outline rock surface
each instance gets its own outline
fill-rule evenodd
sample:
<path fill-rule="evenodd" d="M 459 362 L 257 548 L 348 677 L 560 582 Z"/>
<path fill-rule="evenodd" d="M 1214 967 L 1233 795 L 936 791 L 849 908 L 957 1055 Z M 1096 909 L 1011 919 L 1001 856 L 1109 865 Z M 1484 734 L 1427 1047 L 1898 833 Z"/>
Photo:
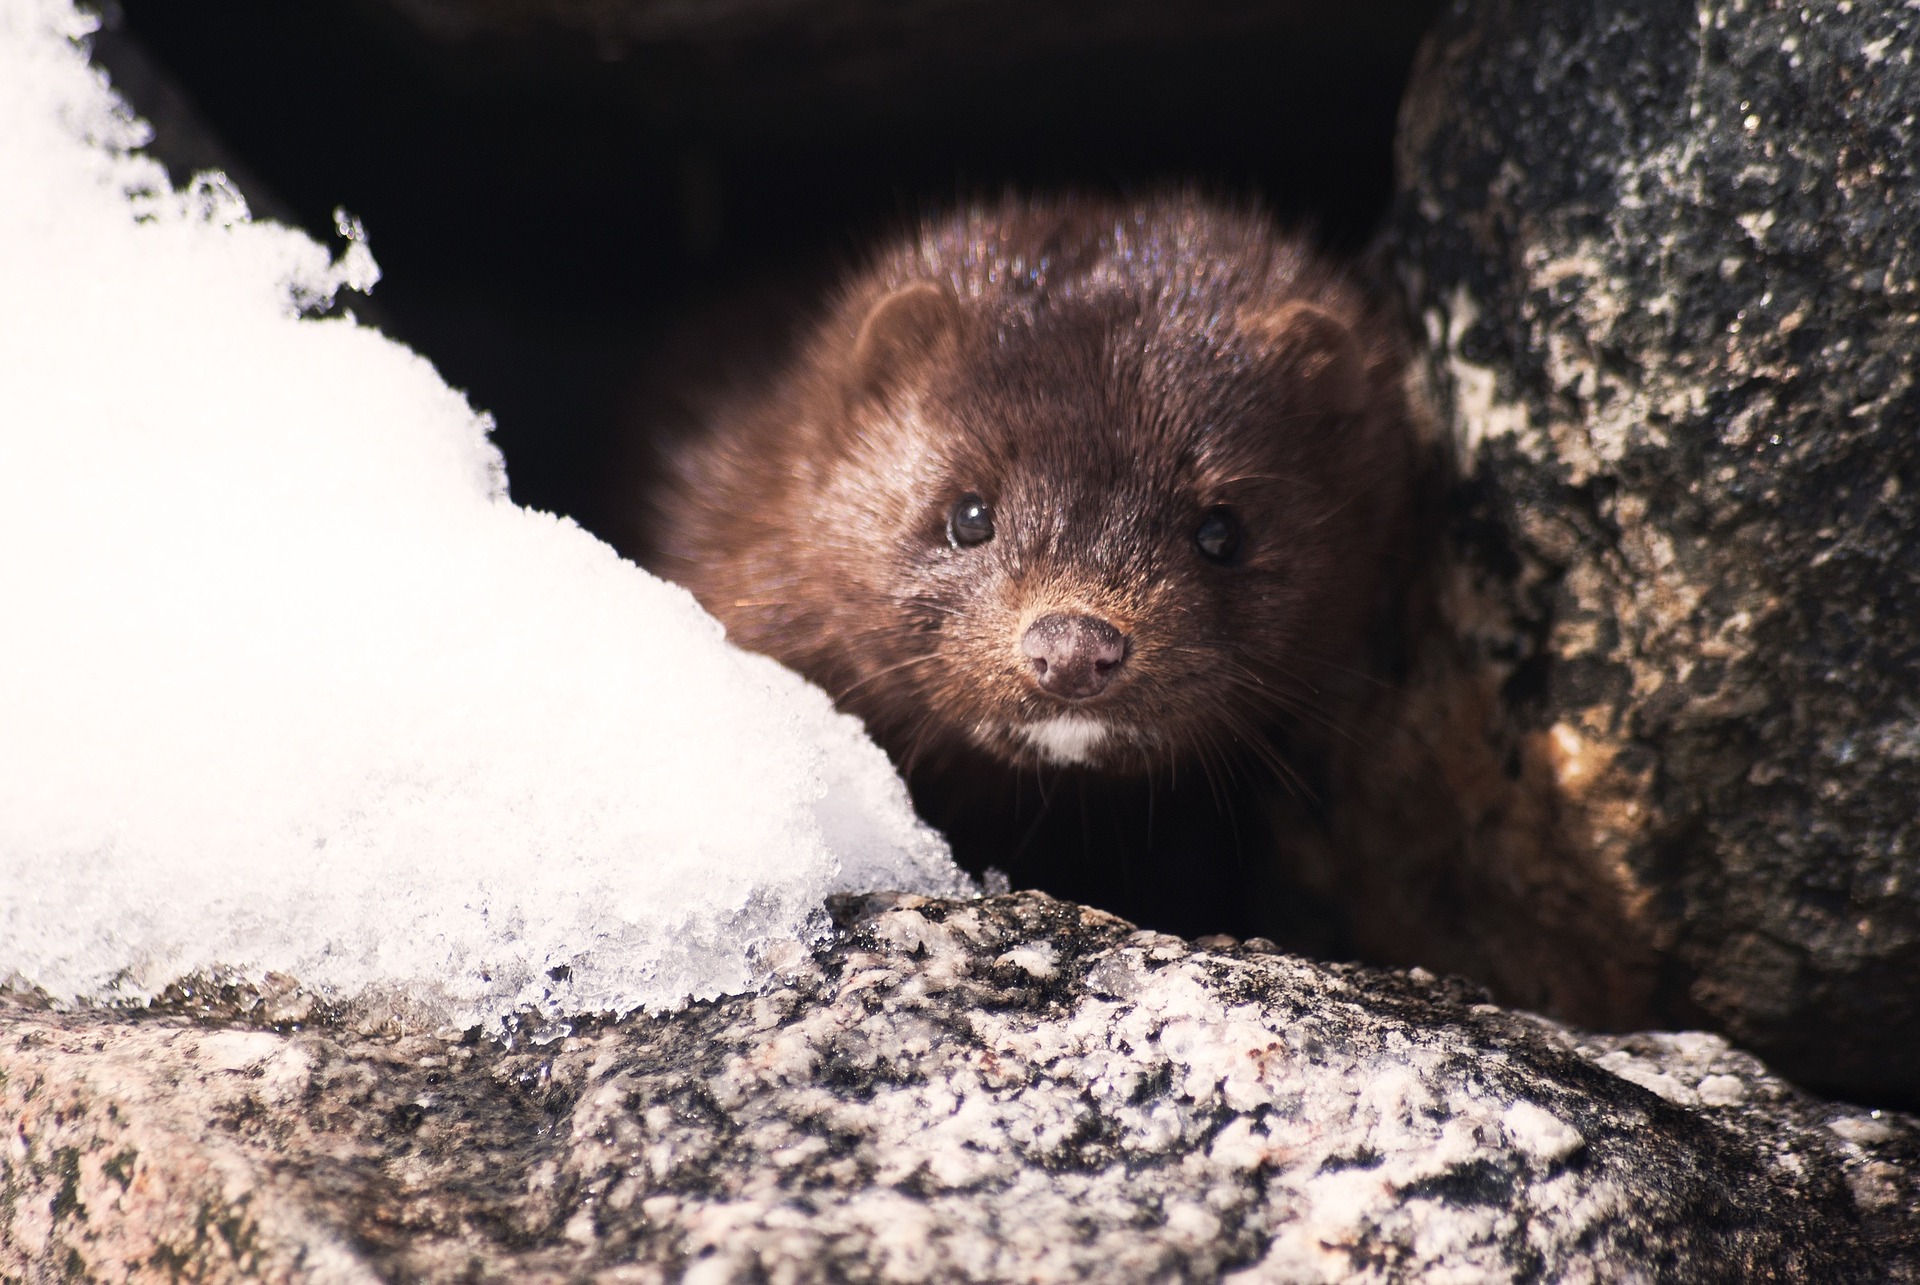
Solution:
<path fill-rule="evenodd" d="M 1595 1024 L 1713 1023 L 1800 1081 L 1897 1102 L 1920 1095 L 1920 469 L 1920 24 L 1899 0 L 1792 4 L 1763 0 L 1487 0 L 1453 5 L 1431 38 L 1403 111 L 1393 253 L 1429 343 L 1432 392 L 1462 478 L 1451 534 L 1459 555 L 1435 595 L 1449 628 L 1416 659 L 1394 741 L 1361 770 L 1367 807 L 1347 842 L 1371 855 L 1346 890 L 1364 950 L 1482 977 L 1502 998 Z"/>
<path fill-rule="evenodd" d="M 1711 1035 L 1583 1039 L 1426 977 L 1323 967 L 1218 941 L 1206 950 L 1030 893 L 958 904 L 885 897 L 843 907 L 844 934 L 765 993 L 509 1042 L 370 1029 L 365 1015 L 318 1021 L 290 996 L 178 993 L 171 1013 L 52 1013 L 12 1000 L 0 1013 L 0 1093 L 9 1133 L 0 1155 L 0 1275 L 8 1279 L 801 1281 L 1912 1280 L 1920 1273 L 1920 1130 L 1911 1118 L 1814 1103 Z"/>

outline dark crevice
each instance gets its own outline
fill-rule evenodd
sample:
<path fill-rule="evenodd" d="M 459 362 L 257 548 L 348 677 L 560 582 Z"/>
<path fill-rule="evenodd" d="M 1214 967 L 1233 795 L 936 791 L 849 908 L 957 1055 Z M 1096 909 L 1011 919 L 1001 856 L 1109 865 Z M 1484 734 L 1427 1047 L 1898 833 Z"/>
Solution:
<path fill-rule="evenodd" d="M 1401 0 L 1334 13 L 1302 4 L 1014 4 L 993 0 L 893 6 L 826 0 L 763 7 L 470 5 L 323 0 L 121 0 L 110 5 L 98 53 L 126 94 L 159 125 L 156 149 L 180 177 L 210 164 L 232 169 L 254 207 L 332 240 L 336 207 L 362 218 L 386 279 L 356 311 L 417 348 L 497 420 L 515 499 L 607 531 L 619 519 L 599 492 L 632 378 L 687 314 L 744 284 L 846 263 L 875 234 L 970 194 L 1066 187 L 1128 192 L 1181 184 L 1260 203 L 1348 251 L 1366 244 L 1388 206 L 1392 124 L 1413 51 L 1437 3 Z M 592 11 L 596 32 L 567 18 Z"/>

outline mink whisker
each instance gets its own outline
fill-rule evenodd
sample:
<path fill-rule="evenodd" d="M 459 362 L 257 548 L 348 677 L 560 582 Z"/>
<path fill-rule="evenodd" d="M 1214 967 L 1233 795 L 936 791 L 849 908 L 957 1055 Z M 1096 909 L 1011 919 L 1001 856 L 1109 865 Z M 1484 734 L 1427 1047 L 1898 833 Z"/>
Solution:
<path fill-rule="evenodd" d="M 882 668 L 839 690 L 834 696 L 836 703 L 844 702 L 863 687 L 889 675 L 914 666 L 943 659 L 936 651 L 919 655 L 913 656 Z"/>

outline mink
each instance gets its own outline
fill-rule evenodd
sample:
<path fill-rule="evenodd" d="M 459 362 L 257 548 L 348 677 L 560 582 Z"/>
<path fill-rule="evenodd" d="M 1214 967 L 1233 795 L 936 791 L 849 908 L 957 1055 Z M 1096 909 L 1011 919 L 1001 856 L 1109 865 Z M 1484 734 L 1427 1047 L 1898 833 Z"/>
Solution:
<path fill-rule="evenodd" d="M 945 831 L 962 863 L 1179 932 L 1276 931 L 1263 851 L 1277 842 L 1274 800 L 1316 798 L 1315 749 L 1339 731 L 1403 522 L 1412 470 L 1400 333 L 1345 270 L 1261 215 L 1187 195 L 1137 201 L 1007 199 L 930 221 L 878 250 L 832 292 L 781 354 L 704 402 L 686 430 L 656 435 L 663 458 L 641 503 L 643 562 L 690 589 L 739 645 L 773 656 L 824 687 L 894 757 L 926 819 Z"/>

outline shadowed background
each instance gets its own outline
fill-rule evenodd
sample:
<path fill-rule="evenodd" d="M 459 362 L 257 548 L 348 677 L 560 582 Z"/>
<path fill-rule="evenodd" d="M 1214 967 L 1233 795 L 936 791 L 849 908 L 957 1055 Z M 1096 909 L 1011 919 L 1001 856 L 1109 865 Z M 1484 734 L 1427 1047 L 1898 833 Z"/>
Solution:
<path fill-rule="evenodd" d="M 736 0 L 714 3 L 626 0 L 119 0 L 97 45 L 120 86 L 159 127 L 158 152 L 178 170 L 219 163 L 235 173 L 255 207 L 331 237 L 336 206 L 362 219 L 387 278 L 357 311 L 430 356 L 449 381 L 498 418 L 515 500 L 607 530 L 603 478 L 622 400 L 636 371 L 689 310 L 741 283 L 844 263 L 876 234 L 971 194 L 1063 185 L 1126 192 L 1189 182 L 1311 224 L 1331 246 L 1354 251 L 1378 228 L 1389 200 L 1392 123 L 1414 49 L 1438 4 L 1425 0 L 1327 6 L 1299 0 L 1024 4 L 1008 0 Z"/>

